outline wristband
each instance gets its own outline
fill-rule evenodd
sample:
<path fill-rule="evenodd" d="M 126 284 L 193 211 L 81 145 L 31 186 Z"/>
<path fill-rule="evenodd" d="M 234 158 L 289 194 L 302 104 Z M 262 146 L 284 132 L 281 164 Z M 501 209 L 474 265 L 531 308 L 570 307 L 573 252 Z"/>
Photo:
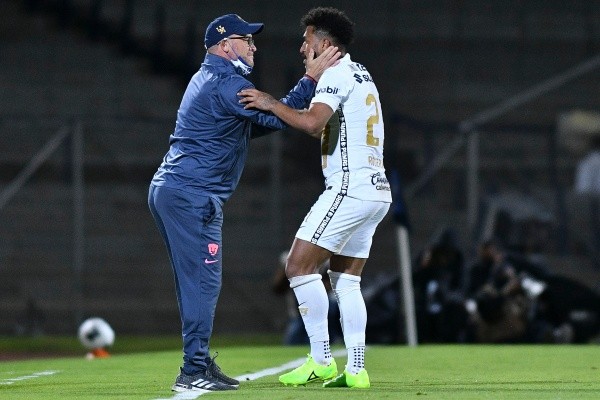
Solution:
<path fill-rule="evenodd" d="M 304 74 L 304 78 L 305 77 L 309 79 L 316 84 L 317 82 L 318 84 L 317 80 L 314 79 L 314 78 L 307 74 Z"/>

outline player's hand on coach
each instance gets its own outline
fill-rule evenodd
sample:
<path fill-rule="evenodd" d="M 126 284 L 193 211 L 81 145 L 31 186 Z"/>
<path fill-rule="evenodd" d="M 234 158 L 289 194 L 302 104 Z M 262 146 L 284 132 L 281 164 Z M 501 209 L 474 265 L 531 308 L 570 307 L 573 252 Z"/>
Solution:
<path fill-rule="evenodd" d="M 319 56 L 315 58 L 315 53 L 313 49 L 309 50 L 308 56 L 305 61 L 306 73 L 308 75 L 316 81 L 318 81 L 325 70 L 331 66 L 336 65 L 341 55 L 341 53 L 336 46 L 331 46 L 326 49 Z"/>
<path fill-rule="evenodd" d="M 237 94 L 241 97 L 240 102 L 241 103 L 245 104 L 244 108 L 246 109 L 253 108 L 265 111 L 270 111 L 274 104 L 278 102 L 278 101 L 270 95 L 253 88 L 249 89 L 244 89 Z"/>

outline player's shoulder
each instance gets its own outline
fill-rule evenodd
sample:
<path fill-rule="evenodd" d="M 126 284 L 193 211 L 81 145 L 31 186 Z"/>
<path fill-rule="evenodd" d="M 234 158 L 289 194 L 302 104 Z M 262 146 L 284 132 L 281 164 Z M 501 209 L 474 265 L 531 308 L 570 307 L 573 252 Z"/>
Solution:
<path fill-rule="evenodd" d="M 345 81 L 349 81 L 352 77 L 350 65 L 341 62 L 338 64 L 330 67 L 324 71 L 318 83 L 325 82 L 340 83 Z"/>
<path fill-rule="evenodd" d="M 340 61 L 338 64 L 333 66 L 329 68 L 323 73 L 323 77 L 331 79 L 348 80 L 353 80 L 356 74 L 360 74 L 364 72 L 368 73 L 367 68 L 362 64 L 351 59 L 349 54 L 346 54 Z"/>
<path fill-rule="evenodd" d="M 347 53 L 345 57 L 342 58 L 342 62 L 341 62 L 337 65 L 339 66 L 343 69 L 350 72 L 362 71 L 366 71 L 367 70 L 365 66 L 361 63 L 357 61 L 352 59 L 349 53 Z"/>

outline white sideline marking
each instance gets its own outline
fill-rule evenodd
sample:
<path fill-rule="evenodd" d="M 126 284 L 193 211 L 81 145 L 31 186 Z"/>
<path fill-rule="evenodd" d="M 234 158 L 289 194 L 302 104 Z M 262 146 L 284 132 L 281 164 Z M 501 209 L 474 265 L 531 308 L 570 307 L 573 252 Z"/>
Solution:
<path fill-rule="evenodd" d="M 28 375 L 0 380 L 0 385 L 9 385 L 19 381 L 36 378 L 43 376 L 47 376 L 55 374 L 61 371 L 48 370 L 46 371 L 36 372 L 30 375 Z"/>
<path fill-rule="evenodd" d="M 295 368 L 301 365 L 306 361 L 306 357 L 302 357 L 279 366 L 265 369 L 254 373 L 237 376 L 234 378 L 242 382 L 255 380 L 264 377 L 277 374 L 278 373 Z M 213 391 L 205 390 L 196 390 L 194 391 L 181 392 L 170 398 L 164 398 L 152 399 L 155 400 L 193 400 L 204 394 L 210 393 Z M 331 353 L 333 357 L 338 357 L 346 354 L 346 350 L 342 349 Z"/>

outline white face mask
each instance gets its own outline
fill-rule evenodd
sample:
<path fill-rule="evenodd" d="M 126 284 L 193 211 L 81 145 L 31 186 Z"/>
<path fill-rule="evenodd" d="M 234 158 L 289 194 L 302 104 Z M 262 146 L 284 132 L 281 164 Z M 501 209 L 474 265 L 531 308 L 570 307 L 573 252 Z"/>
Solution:
<path fill-rule="evenodd" d="M 238 56 L 238 59 L 234 60 L 230 60 L 232 64 L 233 64 L 237 71 L 243 75 L 248 75 L 252 72 L 253 68 L 253 67 L 246 64 L 242 58 Z"/>
<path fill-rule="evenodd" d="M 253 68 L 253 67 L 249 65 L 239 56 L 232 46 L 231 49 L 237 58 L 238 59 L 232 60 L 234 59 L 230 59 L 230 61 L 238 72 L 243 75 L 248 75 L 252 72 Z"/>

